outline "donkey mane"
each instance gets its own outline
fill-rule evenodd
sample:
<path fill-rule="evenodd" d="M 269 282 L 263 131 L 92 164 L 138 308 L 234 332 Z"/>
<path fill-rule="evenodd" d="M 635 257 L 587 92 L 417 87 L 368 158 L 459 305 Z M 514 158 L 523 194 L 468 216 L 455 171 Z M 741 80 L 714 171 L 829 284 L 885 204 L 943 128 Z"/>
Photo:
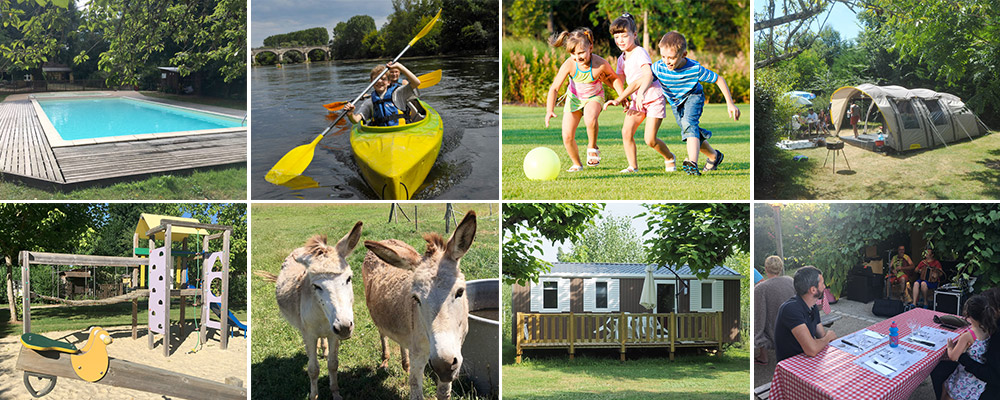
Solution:
<path fill-rule="evenodd" d="M 330 249 L 327 245 L 327 235 L 314 235 L 306 242 L 305 247 L 307 253 L 315 257 L 322 256 L 326 254 Z"/>
<path fill-rule="evenodd" d="M 437 233 L 427 233 L 423 235 L 423 237 L 427 243 L 426 251 L 425 252 L 424 257 L 430 257 L 437 253 L 445 250 L 446 248 L 445 242 L 442 236 Z"/>

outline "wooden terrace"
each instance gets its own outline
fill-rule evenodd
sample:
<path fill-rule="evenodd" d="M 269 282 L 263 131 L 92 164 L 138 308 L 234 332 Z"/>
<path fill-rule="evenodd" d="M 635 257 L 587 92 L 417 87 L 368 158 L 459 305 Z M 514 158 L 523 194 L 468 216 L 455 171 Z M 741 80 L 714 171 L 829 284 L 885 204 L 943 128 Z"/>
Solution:
<path fill-rule="evenodd" d="M 570 359 L 574 358 L 576 348 L 619 348 L 622 362 L 627 348 L 669 348 L 671 361 L 677 347 L 714 347 L 721 351 L 724 338 L 722 330 L 722 313 L 667 313 L 663 314 L 623 313 L 582 313 L 537 314 L 517 313 L 516 362 L 520 363 L 523 349 L 552 348 L 567 348 Z"/>
<path fill-rule="evenodd" d="M 6 101 L 0 102 L 0 175 L 16 176 L 26 181 L 62 185 L 69 185 L 142 175 L 242 163 L 247 163 L 247 131 L 167 137 L 144 140 L 123 141 L 60 147 L 51 147 L 28 95 L 12 95 Z M 233 114 L 236 110 L 229 110 L 213 107 L 183 104 L 188 107 L 196 107 L 217 112 L 224 111 L 237 118 L 243 116 Z M 170 104 L 174 102 L 145 97 L 135 93 L 126 92 L 117 94 Z"/>

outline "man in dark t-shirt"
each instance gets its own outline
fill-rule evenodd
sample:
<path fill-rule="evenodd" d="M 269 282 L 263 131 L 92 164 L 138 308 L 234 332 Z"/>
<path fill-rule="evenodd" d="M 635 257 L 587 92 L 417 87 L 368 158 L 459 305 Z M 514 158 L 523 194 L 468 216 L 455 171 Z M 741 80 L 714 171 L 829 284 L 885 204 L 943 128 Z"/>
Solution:
<path fill-rule="evenodd" d="M 778 312 L 774 330 L 776 355 L 779 362 L 787 358 L 803 353 L 807 356 L 814 356 L 822 350 L 831 341 L 837 337 L 833 331 L 824 329 L 821 323 L 817 302 L 821 299 L 826 288 L 821 272 L 817 268 L 810 266 L 806 266 L 795 272 L 794 283 L 796 295 L 782 304 Z"/>

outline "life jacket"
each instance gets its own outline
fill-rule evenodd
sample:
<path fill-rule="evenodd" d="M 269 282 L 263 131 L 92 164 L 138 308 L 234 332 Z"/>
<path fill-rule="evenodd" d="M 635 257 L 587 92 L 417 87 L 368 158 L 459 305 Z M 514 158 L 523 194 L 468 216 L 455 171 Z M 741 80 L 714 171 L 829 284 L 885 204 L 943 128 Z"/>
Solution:
<path fill-rule="evenodd" d="M 393 94 L 399 85 L 390 85 L 380 97 L 374 90 L 371 94 L 371 99 L 373 106 L 373 117 L 370 125 L 375 126 L 397 126 L 402 114 L 392 100 Z"/>

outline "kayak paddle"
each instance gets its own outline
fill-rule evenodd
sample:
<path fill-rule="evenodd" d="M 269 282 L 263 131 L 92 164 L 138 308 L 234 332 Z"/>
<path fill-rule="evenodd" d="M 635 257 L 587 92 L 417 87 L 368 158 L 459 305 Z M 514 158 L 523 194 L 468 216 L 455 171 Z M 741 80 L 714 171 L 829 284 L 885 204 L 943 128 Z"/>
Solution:
<path fill-rule="evenodd" d="M 439 69 L 418 77 L 420 84 L 416 89 L 423 89 L 428 88 L 437 84 L 440 82 L 442 75 L 442 71 Z M 340 110 L 348 103 L 344 101 L 339 101 L 322 105 L 331 112 L 335 112 Z"/>
<path fill-rule="evenodd" d="M 299 175 L 306 169 L 311 162 L 318 142 L 347 114 L 346 109 L 341 115 L 310 143 L 294 148 L 283 156 L 271 169 L 265 176 L 266 181 L 276 184 L 280 184 L 286 182 Z M 439 18 L 441 13 L 441 9 L 392 61 L 394 63 L 421 38 L 428 33 Z M 368 86 L 350 103 L 355 104 L 367 92 L 371 89 L 374 85 L 389 69 L 385 68 L 376 78 L 372 79 Z"/>

